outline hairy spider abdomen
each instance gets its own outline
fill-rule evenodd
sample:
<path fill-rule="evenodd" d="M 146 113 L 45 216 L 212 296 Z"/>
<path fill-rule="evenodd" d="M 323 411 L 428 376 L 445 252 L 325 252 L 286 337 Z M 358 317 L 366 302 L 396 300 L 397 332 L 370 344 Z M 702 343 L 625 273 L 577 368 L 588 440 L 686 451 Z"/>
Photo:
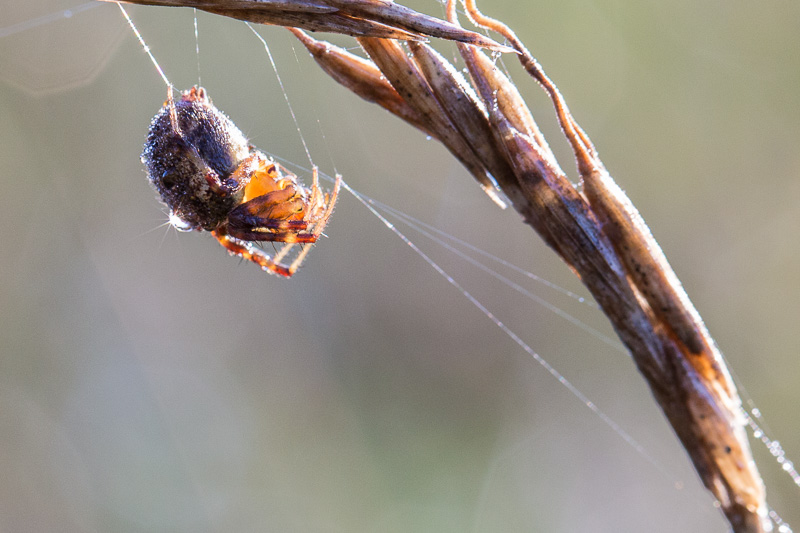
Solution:
<path fill-rule="evenodd" d="M 229 178 L 241 162 L 250 155 L 250 148 L 246 138 L 233 122 L 213 105 L 203 89 L 195 87 L 183 93 L 174 103 L 167 101 L 151 122 L 142 156 L 150 180 L 175 217 L 181 220 L 187 229 L 214 230 L 225 220 L 229 212 L 242 201 L 245 184 Z"/>

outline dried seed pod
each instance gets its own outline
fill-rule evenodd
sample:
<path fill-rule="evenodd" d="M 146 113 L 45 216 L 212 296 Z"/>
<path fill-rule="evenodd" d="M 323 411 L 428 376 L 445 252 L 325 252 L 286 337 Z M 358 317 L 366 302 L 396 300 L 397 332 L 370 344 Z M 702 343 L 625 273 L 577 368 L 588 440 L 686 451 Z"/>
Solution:
<path fill-rule="evenodd" d="M 459 45 L 459 50 L 466 65 L 473 83 L 482 97 L 488 109 L 495 107 L 501 110 L 502 114 L 508 119 L 510 126 L 522 134 L 531 137 L 551 164 L 555 164 L 555 158 L 548 144 L 537 125 L 527 105 L 516 87 L 510 79 L 496 67 L 496 63 L 474 47 Z"/>
<path fill-rule="evenodd" d="M 403 99 L 386 79 L 374 63 L 353 54 L 344 49 L 327 42 L 314 39 L 301 30 L 294 28 L 290 28 L 291 32 L 299 39 L 322 69 L 336 81 L 367 101 L 377 104 L 429 135 L 433 135 L 430 125 L 418 112 Z"/>
<path fill-rule="evenodd" d="M 483 35 L 466 30 L 449 22 L 422 14 L 389 0 L 325 0 L 327 4 L 341 8 L 349 16 L 377 21 L 391 27 L 400 28 L 422 35 L 426 35 L 443 39 L 466 43 L 500 52 L 515 53 L 513 49 L 498 43 Z"/>
<path fill-rule="evenodd" d="M 359 42 L 396 90 L 405 100 L 430 126 L 434 136 L 442 142 L 476 179 L 490 198 L 501 206 L 505 205 L 495 191 L 496 186 L 489 175 L 487 167 L 455 126 L 437 99 L 420 68 L 395 41 L 370 38 L 358 38 Z"/>
<path fill-rule="evenodd" d="M 448 61 L 432 48 L 422 43 L 408 43 L 413 55 L 437 100 L 455 127 L 481 161 L 493 179 L 491 183 L 482 183 L 484 189 L 494 200 L 496 181 L 502 182 L 513 178 L 514 174 L 505 157 L 497 150 L 485 107 L 472 88 L 458 71 Z"/>

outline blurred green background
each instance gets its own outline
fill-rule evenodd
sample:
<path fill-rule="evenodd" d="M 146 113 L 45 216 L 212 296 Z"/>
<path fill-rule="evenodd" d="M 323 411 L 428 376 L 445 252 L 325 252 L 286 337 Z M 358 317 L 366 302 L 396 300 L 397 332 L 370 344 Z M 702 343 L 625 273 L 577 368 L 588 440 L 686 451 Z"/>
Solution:
<path fill-rule="evenodd" d="M 629 358 L 415 233 L 407 234 L 638 441 L 658 468 L 622 440 L 349 195 L 344 193 L 324 239 L 295 278 L 286 282 L 230 257 L 208 235 L 180 234 L 160 226 L 166 219 L 138 158 L 149 121 L 165 99 L 165 87 L 113 4 L 0 37 L 0 121 L 2 253 L 0 267 L 0 531 L 245 531 L 305 532 L 723 531 L 727 530 Z M 555 80 L 614 175 L 642 211 L 740 379 L 791 457 L 800 458 L 798 411 L 800 276 L 800 6 L 788 1 L 741 2 L 518 2 L 482 2 L 485 11 L 511 23 Z M 336 168 L 357 189 L 582 295 L 580 284 L 513 212 L 497 210 L 443 147 L 328 80 L 284 29 L 263 27 L 315 161 L 328 174 Z M 260 148 L 304 166 L 307 159 L 262 46 L 243 24 L 199 14 L 200 76 L 214 100 Z M 129 11 L 172 82 L 182 88 L 198 82 L 192 11 L 133 7 Z M 761 446 L 754 447 L 773 507 L 787 520 L 800 525 L 800 492 Z M 569 155 L 540 89 L 506 61 L 567 171 L 575 175 Z M 80 4 L 78 0 L 29 2 L 4 0 L 2 28 Z M 610 335 L 601 313 L 516 275 L 529 290 Z M 410 5 L 435 16 L 443 12 L 434 0 L 420 0 Z"/>

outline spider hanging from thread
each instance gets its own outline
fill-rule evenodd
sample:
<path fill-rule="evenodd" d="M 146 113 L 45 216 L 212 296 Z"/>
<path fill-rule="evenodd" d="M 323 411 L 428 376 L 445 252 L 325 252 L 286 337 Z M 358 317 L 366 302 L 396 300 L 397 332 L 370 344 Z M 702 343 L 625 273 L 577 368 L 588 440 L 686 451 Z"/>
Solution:
<path fill-rule="evenodd" d="M 314 244 L 322 233 L 332 214 L 341 184 L 341 176 L 337 174 L 333 190 L 326 194 L 320 189 L 316 165 L 312 171 L 312 185 L 309 189 L 301 183 L 296 176 L 251 145 L 233 122 L 214 106 L 205 90 L 196 86 L 181 94 L 181 98 L 175 102 L 170 89 L 167 100 L 151 122 L 142 156 L 150 181 L 170 210 L 170 223 L 181 231 L 208 231 L 231 253 L 258 264 L 262 269 L 284 277 L 292 277 L 312 247 L 306 245 L 289 264 L 282 262 L 297 244 Z M 271 256 L 252 244 L 265 241 L 280 242 L 285 245 Z"/>

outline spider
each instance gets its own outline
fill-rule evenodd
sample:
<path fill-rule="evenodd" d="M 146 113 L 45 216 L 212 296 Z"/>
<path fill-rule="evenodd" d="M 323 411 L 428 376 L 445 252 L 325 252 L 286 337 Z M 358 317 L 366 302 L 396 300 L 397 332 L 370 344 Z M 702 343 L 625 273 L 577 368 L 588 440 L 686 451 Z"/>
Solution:
<path fill-rule="evenodd" d="M 287 278 L 294 274 L 305 258 L 311 247 L 305 246 L 289 265 L 282 262 L 296 244 L 314 244 L 322 233 L 332 213 L 341 184 L 341 176 L 337 174 L 333 191 L 328 195 L 319 188 L 317 167 L 312 168 L 312 188 L 305 187 L 293 174 L 248 143 L 244 135 L 228 117 L 216 108 L 203 88 L 195 86 L 181 94 L 181 98 L 175 102 L 170 89 L 167 101 L 152 120 L 141 157 L 150 181 L 170 210 L 170 223 L 181 231 L 209 231 L 229 253 L 258 264 L 262 269 Z M 251 243 L 264 241 L 281 242 L 282 246 L 272 257 Z"/>

